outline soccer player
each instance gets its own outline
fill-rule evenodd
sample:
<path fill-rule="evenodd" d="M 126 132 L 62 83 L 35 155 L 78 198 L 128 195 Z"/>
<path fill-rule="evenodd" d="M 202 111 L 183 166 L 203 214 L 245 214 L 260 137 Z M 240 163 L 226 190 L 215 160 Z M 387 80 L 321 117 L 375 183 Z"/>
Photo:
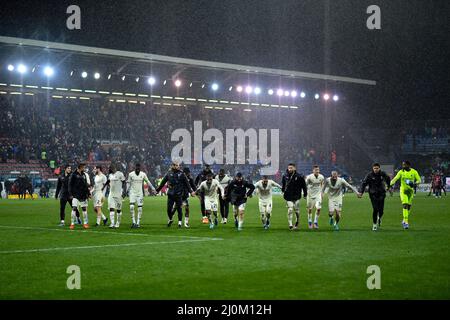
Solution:
<path fill-rule="evenodd" d="M 128 177 L 129 191 L 130 207 L 130 211 L 132 219 L 132 224 L 131 228 L 140 228 L 140 223 L 142 216 L 143 208 L 144 186 L 144 182 L 146 182 L 151 190 L 155 193 L 155 189 L 145 173 L 141 171 L 141 167 L 138 162 L 135 166 L 135 170 L 129 173 Z M 136 220 L 134 207 L 137 203 L 138 209 L 138 215 Z"/>
<path fill-rule="evenodd" d="M 85 163 L 79 163 L 77 169 L 71 175 L 69 179 L 68 186 L 69 197 L 72 201 L 72 212 L 70 229 L 74 230 L 74 225 L 76 217 L 76 210 L 80 207 L 83 214 L 83 228 L 87 229 L 89 228 L 88 219 L 87 209 L 88 205 L 88 199 L 90 196 L 88 180 L 87 174 L 85 172 Z"/>
<path fill-rule="evenodd" d="M 221 223 L 226 225 L 227 221 L 229 212 L 229 202 L 225 199 L 223 198 L 224 194 L 221 194 L 219 198 L 220 211 L 221 217 Z M 232 178 L 226 174 L 224 169 L 220 169 L 218 175 L 216 175 L 215 179 L 218 180 L 224 190 L 225 190 Z"/>
<path fill-rule="evenodd" d="M 238 172 L 233 180 L 231 181 L 226 189 L 226 194 L 225 198 L 231 202 L 235 221 L 235 225 L 238 229 L 238 231 L 241 231 L 243 226 L 245 209 L 247 198 L 251 198 L 255 187 L 253 184 L 243 179 L 242 173 Z"/>
<path fill-rule="evenodd" d="M 126 180 L 124 174 L 121 172 L 116 170 L 116 166 L 111 163 L 109 171 L 108 179 L 103 188 L 109 185 L 108 205 L 110 213 L 110 228 L 118 228 L 120 227 L 122 212 L 122 204 L 124 195 L 126 188 Z M 116 213 L 117 211 L 117 219 L 115 219 Z"/>
<path fill-rule="evenodd" d="M 305 182 L 306 183 L 308 192 L 307 197 L 308 221 L 308 225 L 309 229 L 313 228 L 317 229 L 319 228 L 318 223 L 319 218 L 321 209 L 322 199 L 322 187 L 325 179 L 323 175 L 320 173 L 320 169 L 318 165 L 314 165 L 313 168 L 313 173 L 312 173 L 306 177 Z M 315 207 L 316 210 L 314 220 L 314 225 L 312 219 L 312 209 Z"/>
<path fill-rule="evenodd" d="M 221 184 L 217 180 L 213 179 L 213 173 L 208 173 L 206 177 L 207 179 L 201 183 L 199 187 L 196 192 L 198 194 L 203 194 L 205 203 L 205 212 L 208 218 L 209 224 L 211 229 L 218 225 L 218 218 L 217 214 L 218 208 L 218 198 L 220 194 L 224 197 L 224 190 Z M 215 217 L 213 221 L 212 215 Z"/>
<path fill-rule="evenodd" d="M 72 199 L 70 199 L 68 189 L 68 184 L 70 176 L 72 172 L 72 169 L 70 165 L 66 165 L 64 168 L 64 173 L 58 177 L 57 186 L 55 194 L 55 200 L 59 197 L 60 203 L 60 222 L 59 226 L 65 226 L 65 208 L 67 203 L 69 203 L 71 209 L 72 207 Z M 76 208 L 76 216 L 77 224 L 82 224 L 79 212 Z"/>
<path fill-rule="evenodd" d="M 189 216 L 190 212 L 189 203 L 189 191 L 185 186 L 184 188 L 182 198 L 182 208 L 184 208 L 185 212 L 184 224 L 185 228 L 189 228 L 190 227 L 189 222 Z M 192 190 L 196 190 L 196 187 L 189 168 L 185 167 L 182 171 L 183 171 L 187 178 L 190 186 L 191 186 Z M 175 203 L 174 203 L 172 216 L 174 214 L 177 209 Z M 161 179 L 160 183 L 163 180 Z"/>
<path fill-rule="evenodd" d="M 205 166 L 201 173 L 197 176 L 195 180 L 195 184 L 198 188 L 202 182 L 206 180 L 207 175 L 212 172 L 212 171 L 209 165 L 205 165 Z M 209 221 L 206 215 L 204 196 L 205 195 L 200 194 L 201 213 L 202 215 L 202 223 L 207 224 Z"/>
<path fill-rule="evenodd" d="M 390 186 L 393 186 L 397 180 L 400 180 L 400 198 L 402 203 L 403 209 L 403 218 L 402 225 L 404 229 L 409 229 L 409 215 L 411 208 L 414 195 L 414 185 L 420 183 L 421 179 L 418 173 L 415 169 L 411 168 L 411 165 L 409 161 L 403 161 L 402 165 L 402 169 L 398 171 L 397 175 L 391 180 Z"/>
<path fill-rule="evenodd" d="M 282 189 L 282 187 L 274 181 L 269 179 L 265 174 L 255 185 L 256 194 L 259 196 L 259 210 L 261 218 L 261 221 L 265 230 L 269 229 L 270 225 L 270 219 L 273 205 L 272 200 L 272 188 L 275 187 Z"/>
<path fill-rule="evenodd" d="M 103 225 L 107 225 L 108 218 L 103 214 L 102 209 L 103 204 L 105 197 L 104 185 L 105 185 L 107 181 L 107 177 L 103 174 L 101 166 L 95 166 L 94 171 L 95 176 L 94 179 L 94 186 L 92 190 L 92 194 L 94 205 L 94 210 L 97 214 L 97 220 L 95 225 L 97 228 L 100 224 L 101 218 L 103 221 Z"/>
<path fill-rule="evenodd" d="M 380 169 L 380 164 L 374 163 L 372 166 L 372 171 L 367 174 L 364 180 L 359 191 L 362 197 L 364 193 L 367 186 L 369 187 L 369 195 L 373 209 L 373 225 L 372 230 L 375 231 L 381 226 L 382 217 L 384 213 L 384 203 L 387 189 L 389 189 L 391 179 L 387 174 Z"/>
<path fill-rule="evenodd" d="M 435 198 L 441 198 L 442 193 L 443 177 L 439 171 L 437 171 L 435 175 L 433 177 L 434 192 Z"/>
<path fill-rule="evenodd" d="M 191 187 L 187 178 L 183 171 L 180 170 L 180 166 L 178 162 L 173 162 L 170 169 L 167 173 L 163 178 L 160 184 L 156 189 L 157 193 L 162 189 L 167 181 L 168 185 L 168 191 L 167 208 L 168 222 L 167 226 L 169 227 L 173 224 L 174 204 L 178 215 L 178 227 L 181 228 L 182 224 L 182 201 L 184 190 L 187 189 L 191 196 L 195 196 L 195 193 Z"/>
<path fill-rule="evenodd" d="M 342 217 L 342 209 L 343 191 L 343 187 L 351 188 L 360 199 L 361 195 L 355 187 L 351 185 L 344 179 L 338 176 L 338 171 L 332 171 L 331 176 L 324 181 L 322 192 L 324 193 L 328 193 L 330 225 L 334 226 L 334 230 L 339 231 L 339 222 Z M 332 218 L 334 214 L 334 219 Z"/>
<path fill-rule="evenodd" d="M 288 222 L 290 230 L 298 229 L 300 216 L 299 209 L 300 211 L 300 201 L 302 192 L 303 190 L 303 196 L 307 198 L 307 189 L 306 184 L 304 178 L 301 174 L 297 173 L 295 164 L 290 163 L 285 173 L 282 178 L 282 188 L 283 196 L 286 201 L 288 209 Z M 295 226 L 293 226 L 293 211 L 295 212 L 296 218 Z"/>

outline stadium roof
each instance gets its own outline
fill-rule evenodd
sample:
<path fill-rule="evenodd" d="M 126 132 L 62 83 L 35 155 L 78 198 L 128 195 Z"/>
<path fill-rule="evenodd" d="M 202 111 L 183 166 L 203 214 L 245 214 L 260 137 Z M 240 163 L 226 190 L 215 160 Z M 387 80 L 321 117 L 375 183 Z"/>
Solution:
<path fill-rule="evenodd" d="M 237 73 L 279 77 L 288 78 L 312 80 L 320 80 L 350 83 L 365 85 L 375 85 L 377 81 L 348 77 L 288 70 L 276 69 L 252 66 L 217 62 L 159 55 L 147 53 L 126 51 L 61 43 L 19 38 L 0 36 L 0 43 L 8 45 L 41 48 L 49 51 L 60 52 L 70 52 L 82 55 L 86 55 L 90 56 L 124 58 L 130 60 L 131 58 L 134 62 L 178 65 L 178 67 L 197 68 L 210 70 L 225 71 Z"/>

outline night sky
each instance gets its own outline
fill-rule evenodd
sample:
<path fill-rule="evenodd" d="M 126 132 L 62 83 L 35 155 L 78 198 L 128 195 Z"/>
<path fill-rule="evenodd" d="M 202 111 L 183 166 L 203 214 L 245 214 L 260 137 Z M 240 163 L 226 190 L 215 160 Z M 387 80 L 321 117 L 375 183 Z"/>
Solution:
<path fill-rule="evenodd" d="M 119 1 L 19 1 L 3 2 L 0 12 L 0 35 L 19 37 L 158 54 L 224 62 L 364 78 L 378 81 L 377 87 L 372 89 L 356 84 L 351 89 L 356 97 L 365 97 L 366 103 L 360 102 L 359 108 L 382 110 L 391 116 L 411 112 L 423 117 L 430 117 L 434 114 L 448 115 L 450 84 L 449 68 L 450 46 L 450 2 L 446 0 L 422 1 L 391 0 L 387 1 L 343 0 L 326 1 L 278 0 L 227 0 L 163 1 L 141 0 Z M 66 27 L 66 7 L 74 3 L 81 7 L 81 30 L 70 31 Z M 366 26 L 367 8 L 371 3 L 381 7 L 382 30 L 368 30 Z"/>

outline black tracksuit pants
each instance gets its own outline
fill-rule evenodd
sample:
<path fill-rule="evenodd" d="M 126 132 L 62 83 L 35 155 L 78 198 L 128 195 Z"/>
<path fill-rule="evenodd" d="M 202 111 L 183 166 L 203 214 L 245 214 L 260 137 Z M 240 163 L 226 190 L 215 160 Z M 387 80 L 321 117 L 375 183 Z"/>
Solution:
<path fill-rule="evenodd" d="M 72 200 L 67 198 L 60 198 L 60 220 L 65 220 L 65 208 L 67 203 L 69 203 L 70 207 L 71 210 L 72 208 Z M 76 212 L 76 216 L 78 217 L 80 216 L 77 208 Z"/>
<path fill-rule="evenodd" d="M 229 210 L 229 201 L 221 199 L 223 198 L 221 196 L 219 199 L 220 211 L 220 213 L 222 218 L 228 218 Z"/>
<path fill-rule="evenodd" d="M 378 216 L 381 219 L 384 213 L 384 207 L 385 193 L 381 193 L 383 194 L 370 194 L 370 199 L 372 204 L 373 210 L 373 223 L 376 224 L 378 220 Z"/>
<path fill-rule="evenodd" d="M 178 215 L 178 221 L 182 221 L 182 199 L 181 195 L 172 195 L 168 194 L 167 205 L 167 212 L 169 220 L 172 220 L 174 214 L 176 209 Z M 175 206 L 175 210 L 173 210 L 174 208 L 174 204 Z"/>

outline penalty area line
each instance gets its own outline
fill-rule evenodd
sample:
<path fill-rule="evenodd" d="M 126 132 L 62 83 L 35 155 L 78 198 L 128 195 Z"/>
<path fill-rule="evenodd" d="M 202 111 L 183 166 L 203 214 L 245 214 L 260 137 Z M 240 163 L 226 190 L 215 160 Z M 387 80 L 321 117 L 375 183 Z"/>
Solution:
<path fill-rule="evenodd" d="M 168 244 L 185 243 L 200 242 L 211 241 L 224 240 L 219 238 L 205 238 L 201 239 L 182 240 L 168 241 L 145 242 L 135 243 L 127 243 L 119 244 L 99 245 L 88 246 L 66 247 L 47 248 L 37 249 L 17 250 L 1 251 L 0 250 L 0 254 L 8 254 L 29 253 L 36 253 L 54 251 L 72 250 L 76 250 L 81 249 L 79 250 L 94 249 L 102 248 L 123 247 L 140 246 L 149 245 Z"/>

